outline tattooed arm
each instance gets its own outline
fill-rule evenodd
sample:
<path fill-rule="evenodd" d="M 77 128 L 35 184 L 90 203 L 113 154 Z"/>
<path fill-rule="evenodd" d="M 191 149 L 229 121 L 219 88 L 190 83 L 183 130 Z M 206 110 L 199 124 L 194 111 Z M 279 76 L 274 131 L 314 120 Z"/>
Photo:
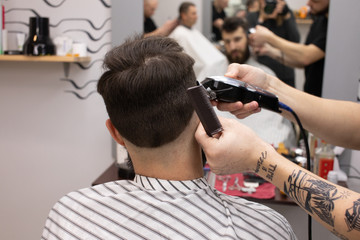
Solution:
<path fill-rule="evenodd" d="M 273 147 L 262 140 L 250 129 L 235 120 L 221 118 L 220 120 L 224 130 L 219 139 L 208 137 L 200 123 L 195 135 L 197 140 L 204 150 L 211 169 L 215 174 L 231 174 L 246 171 L 251 171 L 256 173 L 276 186 L 290 197 L 301 207 L 316 220 L 335 234 L 343 239 L 360 239 L 360 194 L 329 182 L 321 178 L 293 163 L 277 153 Z"/>
<path fill-rule="evenodd" d="M 267 152 L 267 158 L 263 162 L 262 166 L 257 174 L 273 184 L 283 191 L 290 197 L 301 207 L 316 220 L 336 235 L 342 239 L 360 239 L 360 194 L 340 186 L 327 181 L 322 178 L 291 162 L 279 154 L 274 150 Z M 275 166 L 277 166 L 272 178 L 269 177 L 269 170 Z"/>

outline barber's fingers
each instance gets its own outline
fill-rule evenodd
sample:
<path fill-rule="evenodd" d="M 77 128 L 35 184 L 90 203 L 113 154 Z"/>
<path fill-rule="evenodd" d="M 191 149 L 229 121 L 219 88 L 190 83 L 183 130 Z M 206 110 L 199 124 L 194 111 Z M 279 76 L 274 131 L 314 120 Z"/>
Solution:
<path fill-rule="evenodd" d="M 226 73 L 225 76 L 232 78 L 238 79 L 242 80 L 241 79 L 248 74 L 252 67 L 248 65 L 244 64 L 241 64 L 233 63 L 229 65 Z"/>
<path fill-rule="evenodd" d="M 229 112 L 243 109 L 244 108 L 244 104 L 242 102 L 238 101 L 237 102 L 231 103 L 221 102 L 217 102 L 216 104 L 217 108 L 221 111 L 227 111 Z"/>
<path fill-rule="evenodd" d="M 261 108 L 258 108 L 254 110 L 249 112 L 230 112 L 239 119 L 243 119 L 253 114 L 257 113 L 261 111 Z"/>
<path fill-rule="evenodd" d="M 225 74 L 226 77 L 228 77 L 236 79 L 252 84 L 258 80 L 258 78 L 262 78 L 266 75 L 264 71 L 259 68 L 245 64 L 240 64 L 234 63 L 229 65 L 226 73 Z"/>
<path fill-rule="evenodd" d="M 208 136 L 201 122 L 200 122 L 195 132 L 195 137 L 200 146 L 204 149 L 212 149 L 213 143 L 214 145 L 216 141 L 217 143 L 218 138 L 216 138 Z M 221 135 L 220 136 L 221 138 Z"/>
<path fill-rule="evenodd" d="M 261 109 L 256 101 L 252 101 L 252 102 L 245 104 L 244 104 L 240 102 L 230 103 L 218 102 L 217 104 L 217 108 L 222 111 L 227 111 L 231 113 L 237 117 L 237 118 L 242 119 L 253 114 L 261 111 Z"/>
<path fill-rule="evenodd" d="M 285 5 L 286 5 L 285 1 L 279 0 L 278 0 L 276 6 L 276 10 L 277 14 L 282 13 Z"/>
<path fill-rule="evenodd" d="M 218 138 L 213 137 L 209 137 L 206 132 L 203 126 L 200 122 L 195 133 L 195 136 L 197 140 L 201 140 L 199 142 L 200 144 L 204 142 L 209 142 L 207 141 L 213 140 L 213 142 L 217 142 L 218 140 Z M 223 118 L 225 117 L 218 116 L 218 118 L 224 130 L 231 126 L 231 119 Z"/>
<path fill-rule="evenodd" d="M 195 137 L 201 145 L 201 142 L 203 142 L 203 140 L 208 138 L 209 136 L 207 135 L 205 130 L 201 122 L 200 122 L 195 132 Z"/>

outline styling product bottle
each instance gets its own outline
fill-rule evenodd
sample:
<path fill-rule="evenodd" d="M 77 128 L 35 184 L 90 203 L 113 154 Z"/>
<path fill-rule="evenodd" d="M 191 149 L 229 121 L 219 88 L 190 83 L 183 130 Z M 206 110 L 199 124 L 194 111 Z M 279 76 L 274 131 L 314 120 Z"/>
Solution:
<path fill-rule="evenodd" d="M 24 54 L 27 55 L 39 56 L 48 55 L 55 55 L 55 46 L 52 41 L 50 37 L 49 30 L 49 18 L 41 17 L 31 17 L 29 25 L 29 35 L 24 45 Z"/>
<path fill-rule="evenodd" d="M 323 178 L 326 179 L 329 172 L 333 170 L 333 169 L 335 154 L 333 150 L 331 145 L 326 143 L 323 139 L 320 145 L 315 151 L 314 164 L 314 173 Z"/>

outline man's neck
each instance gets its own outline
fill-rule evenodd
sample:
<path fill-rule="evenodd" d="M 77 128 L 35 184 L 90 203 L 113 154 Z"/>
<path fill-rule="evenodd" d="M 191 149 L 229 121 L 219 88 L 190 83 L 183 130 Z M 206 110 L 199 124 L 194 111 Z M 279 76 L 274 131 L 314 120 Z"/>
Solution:
<path fill-rule="evenodd" d="M 188 29 L 192 29 L 192 26 L 191 26 L 187 24 L 183 21 L 180 21 L 180 25 L 181 25 L 187 28 Z"/>
<path fill-rule="evenodd" d="M 174 148 L 162 149 L 159 151 L 143 151 L 142 154 L 137 154 L 132 160 L 134 164 L 135 173 L 141 175 L 162 179 L 175 180 L 189 180 L 199 178 L 203 176 L 202 162 L 200 148 L 195 146 L 196 145 L 190 144 L 193 146 L 186 146 L 179 148 Z M 141 155 L 141 159 L 139 159 L 139 155 Z"/>
<path fill-rule="evenodd" d="M 187 180 L 199 178 L 203 176 L 202 159 L 200 147 L 196 141 L 194 135 L 198 120 L 193 117 L 189 124 L 190 124 L 180 136 L 174 141 L 158 148 L 140 148 L 130 144 L 128 144 L 127 148 L 130 154 L 134 167 L 135 173 L 137 174 L 156 178 L 172 180 Z"/>

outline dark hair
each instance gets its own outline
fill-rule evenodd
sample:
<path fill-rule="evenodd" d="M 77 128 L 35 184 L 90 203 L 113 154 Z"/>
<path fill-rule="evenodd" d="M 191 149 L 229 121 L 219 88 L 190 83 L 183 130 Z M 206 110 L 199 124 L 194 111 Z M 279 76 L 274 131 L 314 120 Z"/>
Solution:
<path fill-rule="evenodd" d="M 104 62 L 104 66 L 107 70 L 101 77 L 98 83 L 98 91 L 103 97 L 111 122 L 123 137 L 139 147 L 158 147 L 176 139 L 188 124 L 194 110 L 187 96 L 186 89 L 196 84 L 196 78 L 193 69 L 194 60 L 186 54 L 175 40 L 165 37 L 151 37 L 143 38 L 137 36 L 127 40 L 124 44 L 113 49 L 107 53 Z"/>
<path fill-rule="evenodd" d="M 246 32 L 248 31 L 248 25 L 247 21 L 242 18 L 236 17 L 230 17 L 225 19 L 223 24 L 222 27 L 222 31 L 229 33 L 231 33 L 235 31 L 240 27 Z"/>
<path fill-rule="evenodd" d="M 184 2 L 180 5 L 179 10 L 179 15 L 181 15 L 181 13 L 186 13 L 188 10 L 190 6 L 195 6 L 195 4 L 191 2 Z"/>

